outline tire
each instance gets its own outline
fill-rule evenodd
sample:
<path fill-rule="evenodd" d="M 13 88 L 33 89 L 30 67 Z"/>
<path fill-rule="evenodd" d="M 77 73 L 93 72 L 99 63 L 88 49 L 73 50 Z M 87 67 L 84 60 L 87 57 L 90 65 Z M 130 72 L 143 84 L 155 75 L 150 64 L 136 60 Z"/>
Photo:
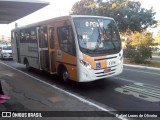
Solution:
<path fill-rule="evenodd" d="M 27 69 L 28 71 L 31 70 L 31 66 L 30 68 L 29 63 L 27 59 L 25 62 L 26 67 L 26 71 Z"/>
<path fill-rule="evenodd" d="M 69 74 L 66 68 L 63 67 L 60 72 L 60 77 L 63 82 L 68 82 L 69 80 Z"/>

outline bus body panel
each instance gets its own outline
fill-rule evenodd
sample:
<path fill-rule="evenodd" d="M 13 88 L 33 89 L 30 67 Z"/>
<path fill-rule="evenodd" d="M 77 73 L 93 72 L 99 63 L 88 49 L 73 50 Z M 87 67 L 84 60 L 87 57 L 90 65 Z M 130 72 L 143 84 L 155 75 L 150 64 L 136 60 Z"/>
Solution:
<path fill-rule="evenodd" d="M 30 66 L 31 67 L 39 69 L 38 55 L 37 44 L 24 43 L 20 43 L 20 47 L 21 45 L 20 50 L 21 51 L 20 54 L 21 63 L 24 64 L 24 60 L 26 57 L 28 61 Z"/>
<path fill-rule="evenodd" d="M 58 31 L 58 29 L 64 28 L 63 27 L 65 23 L 67 26 L 72 26 L 71 19 L 68 18 L 68 19 L 60 21 L 57 21 L 55 25 L 56 32 L 55 37 L 55 46 L 56 58 L 55 56 L 56 60 L 56 69 L 58 73 L 59 66 L 62 65 L 66 68 L 69 74 L 69 79 L 76 81 L 77 79 L 77 68 L 76 63 L 77 65 L 77 60 L 76 56 L 70 54 L 74 51 L 70 50 L 69 52 L 69 48 L 65 46 L 63 47 L 68 48 L 66 49 L 61 48 L 64 46 L 60 46 L 61 45 L 58 34 L 59 34 Z"/>

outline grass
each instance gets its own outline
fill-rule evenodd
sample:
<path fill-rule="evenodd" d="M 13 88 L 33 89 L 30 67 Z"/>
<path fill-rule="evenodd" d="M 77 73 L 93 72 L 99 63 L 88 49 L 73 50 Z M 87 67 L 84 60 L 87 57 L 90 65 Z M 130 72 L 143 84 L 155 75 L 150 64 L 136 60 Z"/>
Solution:
<path fill-rule="evenodd" d="M 127 64 L 138 65 L 151 67 L 155 67 L 160 68 L 160 62 L 156 61 L 149 61 L 144 64 L 145 63 L 142 64 L 132 63 L 127 59 L 125 57 L 124 62 L 124 64 Z"/>

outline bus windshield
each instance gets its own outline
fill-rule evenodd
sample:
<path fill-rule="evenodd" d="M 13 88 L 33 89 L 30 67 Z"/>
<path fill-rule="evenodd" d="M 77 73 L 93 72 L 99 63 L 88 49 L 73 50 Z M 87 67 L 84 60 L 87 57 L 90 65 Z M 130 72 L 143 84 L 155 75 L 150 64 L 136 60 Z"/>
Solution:
<path fill-rule="evenodd" d="M 118 30 L 117 29 L 116 25 L 114 21 L 115 20 L 104 18 L 75 18 L 74 21 L 77 33 L 77 35 L 79 43 L 80 48 L 82 52 L 93 54 L 98 53 L 98 54 L 100 53 L 102 54 L 119 52 L 121 48 L 121 43 Z"/>

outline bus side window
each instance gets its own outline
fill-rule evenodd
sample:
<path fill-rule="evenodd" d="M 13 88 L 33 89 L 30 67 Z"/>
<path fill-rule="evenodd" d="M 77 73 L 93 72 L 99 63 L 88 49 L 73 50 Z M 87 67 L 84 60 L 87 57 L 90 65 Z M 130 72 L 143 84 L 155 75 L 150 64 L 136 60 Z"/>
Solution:
<path fill-rule="evenodd" d="M 58 33 L 58 37 L 61 50 L 62 50 L 70 54 L 75 55 L 75 47 L 74 38 L 73 31 L 71 26 L 66 26 L 64 27 L 60 27 L 57 29 Z"/>
<path fill-rule="evenodd" d="M 49 32 L 51 33 L 49 33 L 50 37 L 50 48 L 53 49 L 54 49 L 54 28 L 50 28 Z"/>
<path fill-rule="evenodd" d="M 69 26 L 69 39 L 72 45 L 72 47 L 70 49 L 72 50 L 72 54 L 75 55 L 76 55 L 75 41 L 74 36 L 73 30 L 71 26 Z"/>
<path fill-rule="evenodd" d="M 30 30 L 28 29 L 25 31 L 26 43 L 29 43 L 30 41 Z"/>
<path fill-rule="evenodd" d="M 37 41 L 36 34 L 36 30 L 37 29 L 33 28 L 31 30 L 30 38 L 32 43 L 36 43 Z"/>
<path fill-rule="evenodd" d="M 25 31 L 23 29 L 20 34 L 20 41 L 21 43 L 25 43 L 26 42 Z"/>
<path fill-rule="evenodd" d="M 48 46 L 47 39 L 48 39 L 47 34 L 47 27 L 46 29 L 44 28 L 40 28 L 39 31 L 39 46 L 40 48 L 44 48 Z"/>

